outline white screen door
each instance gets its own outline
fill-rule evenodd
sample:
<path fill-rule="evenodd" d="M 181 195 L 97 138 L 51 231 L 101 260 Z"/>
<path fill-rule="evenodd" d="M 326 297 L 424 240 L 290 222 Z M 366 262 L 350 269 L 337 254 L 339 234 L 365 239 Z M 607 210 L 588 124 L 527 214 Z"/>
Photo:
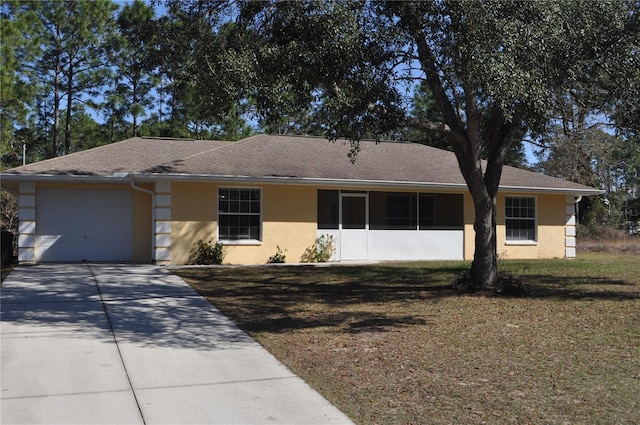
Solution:
<path fill-rule="evenodd" d="M 340 244 L 341 260 L 364 260 L 368 258 L 368 228 L 367 193 L 341 193 L 340 198 Z"/>

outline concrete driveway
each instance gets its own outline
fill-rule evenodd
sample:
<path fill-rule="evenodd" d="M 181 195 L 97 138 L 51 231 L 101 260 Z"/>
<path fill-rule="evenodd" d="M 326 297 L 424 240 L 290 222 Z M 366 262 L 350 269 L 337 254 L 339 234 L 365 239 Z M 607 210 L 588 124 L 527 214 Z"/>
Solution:
<path fill-rule="evenodd" d="M 168 423 L 181 424 L 351 424 L 348 418 L 278 361 L 176 276 L 159 267 L 133 265 L 91 264 L 21 266 L 14 270 L 1 286 L 1 423 L 152 424 Z"/>

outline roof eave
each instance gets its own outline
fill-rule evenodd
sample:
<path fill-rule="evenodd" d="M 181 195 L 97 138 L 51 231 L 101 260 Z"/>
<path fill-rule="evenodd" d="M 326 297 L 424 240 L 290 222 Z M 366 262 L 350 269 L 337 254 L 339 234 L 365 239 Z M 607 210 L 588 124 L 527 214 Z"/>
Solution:
<path fill-rule="evenodd" d="M 238 176 L 198 174 L 150 174 L 145 173 L 133 175 L 136 181 L 147 182 L 164 180 L 177 181 L 192 181 L 196 182 L 209 181 L 248 184 L 282 184 L 316 186 L 334 186 L 357 187 L 401 187 L 424 188 L 466 190 L 466 184 L 450 183 L 437 183 L 402 181 L 392 181 L 349 179 L 317 178 L 294 177 L 280 176 Z"/>
<path fill-rule="evenodd" d="M 606 192 L 603 190 L 588 187 L 582 188 L 563 188 L 541 187 L 513 186 L 499 185 L 499 190 L 503 192 L 524 193 L 547 193 L 562 194 L 580 196 L 590 196 L 601 195 Z"/>
<path fill-rule="evenodd" d="M 9 182 L 13 183 L 30 182 L 46 182 L 69 183 L 125 183 L 129 181 L 128 174 L 111 176 L 101 175 L 70 175 L 48 174 L 1 174 L 2 183 Z"/>
<path fill-rule="evenodd" d="M 76 183 L 129 183 L 132 175 L 137 182 L 172 181 L 190 181 L 197 182 L 210 181 L 249 184 L 281 184 L 323 186 L 366 187 L 386 188 L 397 187 L 420 189 L 433 189 L 463 191 L 467 190 L 466 184 L 457 183 L 371 180 L 351 179 L 313 178 L 276 176 L 240 176 L 197 174 L 123 173 L 114 173 L 114 175 L 70 175 L 48 174 L 2 174 L 2 183 L 41 182 Z M 560 188 L 501 185 L 499 191 L 518 193 L 550 193 L 583 196 L 603 195 L 605 191 L 593 188 Z"/>
<path fill-rule="evenodd" d="M 424 182 L 408 181 L 395 181 L 348 179 L 316 178 L 273 176 L 263 176 L 259 177 L 251 176 L 207 175 L 181 174 L 145 174 L 135 174 L 136 181 L 154 181 L 163 180 L 186 181 L 206 181 L 229 182 L 245 184 L 255 184 L 259 183 L 270 184 L 284 184 L 326 186 L 367 187 L 378 187 L 382 188 L 397 187 L 434 189 L 445 189 L 460 191 L 468 190 L 467 184 L 461 183 Z M 549 193 L 588 196 L 604 194 L 603 190 L 592 188 L 564 188 L 532 187 L 501 185 L 500 190 L 504 192 Z"/>

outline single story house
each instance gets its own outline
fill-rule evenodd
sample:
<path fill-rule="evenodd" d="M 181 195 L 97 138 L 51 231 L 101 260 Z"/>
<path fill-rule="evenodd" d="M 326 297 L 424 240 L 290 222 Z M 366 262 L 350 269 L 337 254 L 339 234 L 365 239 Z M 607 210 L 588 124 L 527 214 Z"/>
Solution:
<path fill-rule="evenodd" d="M 304 261 L 317 237 L 332 234 L 335 244 L 334 260 L 471 260 L 474 252 L 474 205 L 453 153 L 420 144 L 389 142 L 363 142 L 355 164 L 349 160 L 350 142 L 308 137 L 258 135 L 235 142 L 145 138 L 135 138 L 1 172 L 1 187 L 18 195 L 19 210 L 18 253 L 20 262 L 108 261 L 168 264 L 186 264 L 197 240 L 221 241 L 225 245 L 226 261 L 233 264 L 264 264 L 280 246 L 289 262 Z M 600 190 L 512 167 L 505 167 L 497 200 L 497 238 L 499 254 L 507 258 L 571 258 L 576 256 L 575 203 L 582 196 L 601 194 Z"/>

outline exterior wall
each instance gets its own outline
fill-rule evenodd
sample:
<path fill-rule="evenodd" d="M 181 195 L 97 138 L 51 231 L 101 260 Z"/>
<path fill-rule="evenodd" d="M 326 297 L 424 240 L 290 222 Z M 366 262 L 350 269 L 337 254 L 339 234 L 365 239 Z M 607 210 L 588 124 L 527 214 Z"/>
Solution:
<path fill-rule="evenodd" d="M 152 259 L 151 239 L 152 235 L 151 221 L 152 205 L 151 195 L 137 190 L 133 192 L 133 233 L 133 262 L 138 263 L 150 263 Z M 148 190 L 152 189 L 150 185 L 139 185 Z"/>
<path fill-rule="evenodd" d="M 261 221 L 262 241 L 249 243 L 227 243 L 225 262 L 233 264 L 264 264 L 276 251 L 278 246 L 285 251 L 288 263 L 304 261 L 306 253 L 318 235 L 331 232 L 317 230 L 317 187 L 277 185 L 240 185 L 199 182 L 159 182 L 154 184 L 140 185 L 145 190 L 153 191 L 155 195 L 132 189 L 128 184 L 20 183 L 19 188 L 19 261 L 24 262 L 35 262 L 37 226 L 36 220 L 37 190 L 41 188 L 68 189 L 116 189 L 133 191 L 133 262 L 145 263 L 156 260 L 158 264 L 186 264 L 195 243 L 199 239 L 216 241 L 218 237 L 217 200 L 219 187 L 248 187 L 261 189 L 262 214 Z M 504 258 L 575 258 L 575 210 L 573 196 L 540 194 L 500 193 L 497 200 L 497 233 L 498 253 Z M 537 239 L 535 243 L 505 241 L 505 196 L 536 196 Z M 463 256 L 465 260 L 472 260 L 475 244 L 473 227 L 474 215 L 473 201 L 469 193 L 464 193 L 464 208 Z M 339 245 L 336 257 L 340 258 Z M 383 239 L 392 233 L 385 233 Z"/>
<path fill-rule="evenodd" d="M 36 262 L 35 245 L 37 230 L 36 214 L 37 204 L 37 190 L 42 189 L 64 189 L 103 190 L 132 190 L 129 184 L 104 184 L 50 183 L 20 183 L 19 188 L 19 211 L 18 260 L 23 263 Z M 151 259 L 151 196 L 139 191 L 133 191 L 133 245 L 132 250 L 133 254 L 132 261 L 140 263 L 149 263 Z M 143 187 L 150 190 L 149 185 Z"/>
<path fill-rule="evenodd" d="M 19 187 L 18 204 L 19 212 L 18 235 L 18 260 L 22 263 L 30 263 L 36 261 L 35 244 L 37 231 L 36 214 L 36 187 L 34 183 L 20 183 Z"/>
<path fill-rule="evenodd" d="M 262 187 L 262 243 L 258 245 L 227 245 L 225 262 L 233 264 L 261 264 L 266 263 L 269 257 L 275 254 L 278 246 L 285 252 L 287 262 L 302 262 L 306 250 L 312 246 L 316 238 L 317 205 L 316 188 L 304 186 L 267 185 Z"/>
<path fill-rule="evenodd" d="M 575 246 L 575 214 L 568 211 L 574 207 L 568 204 L 574 196 L 518 193 L 499 193 L 497 199 L 497 250 L 499 257 L 508 259 L 575 258 L 575 249 L 571 250 L 571 245 Z M 505 196 L 532 196 L 536 198 L 537 238 L 536 243 L 511 241 L 506 241 L 505 216 Z M 473 260 L 475 244 L 475 232 L 473 228 L 475 217 L 473 202 L 470 194 L 465 194 L 465 260 Z"/>
<path fill-rule="evenodd" d="M 171 234 L 171 212 L 172 205 L 171 182 L 163 181 L 155 183 L 153 190 L 154 192 L 154 202 L 153 209 L 150 213 L 152 216 L 154 234 L 152 241 L 153 260 L 158 264 L 169 264 L 171 260 L 171 247 L 172 243 Z"/>
<path fill-rule="evenodd" d="M 170 231 L 171 239 L 171 264 L 187 264 L 190 254 L 195 243 L 200 239 L 207 241 L 211 240 L 215 242 L 217 238 L 217 185 L 212 183 L 201 183 L 171 182 L 171 215 L 170 219 L 171 225 Z"/>
<path fill-rule="evenodd" d="M 497 200 L 497 247 L 498 255 L 506 259 L 522 259 L 565 258 L 565 253 L 566 195 L 548 195 L 540 194 L 536 195 L 500 193 Z M 505 218 L 505 196 L 534 196 L 536 201 L 537 237 L 535 243 L 511 241 L 506 241 Z"/>
<path fill-rule="evenodd" d="M 226 184 L 173 182 L 171 190 L 172 201 L 171 208 L 171 264 L 186 264 L 195 243 L 198 239 L 217 241 L 217 199 L 219 187 L 248 187 L 261 189 L 262 213 L 262 240 L 258 243 L 225 243 L 225 263 L 236 264 L 265 264 L 269 257 L 275 254 L 278 246 L 284 251 L 288 262 L 300 262 L 306 250 L 314 243 L 316 235 L 316 189 L 311 187 L 274 185 L 240 185 Z"/>
<path fill-rule="evenodd" d="M 565 215 L 566 219 L 565 228 L 565 258 L 576 258 L 576 198 L 573 196 L 566 196 L 566 208 Z"/>
<path fill-rule="evenodd" d="M 475 231 L 473 226 L 475 219 L 475 210 L 473 200 L 469 192 L 464 194 L 464 260 L 468 261 L 472 261 L 474 257 L 475 245 Z"/>

